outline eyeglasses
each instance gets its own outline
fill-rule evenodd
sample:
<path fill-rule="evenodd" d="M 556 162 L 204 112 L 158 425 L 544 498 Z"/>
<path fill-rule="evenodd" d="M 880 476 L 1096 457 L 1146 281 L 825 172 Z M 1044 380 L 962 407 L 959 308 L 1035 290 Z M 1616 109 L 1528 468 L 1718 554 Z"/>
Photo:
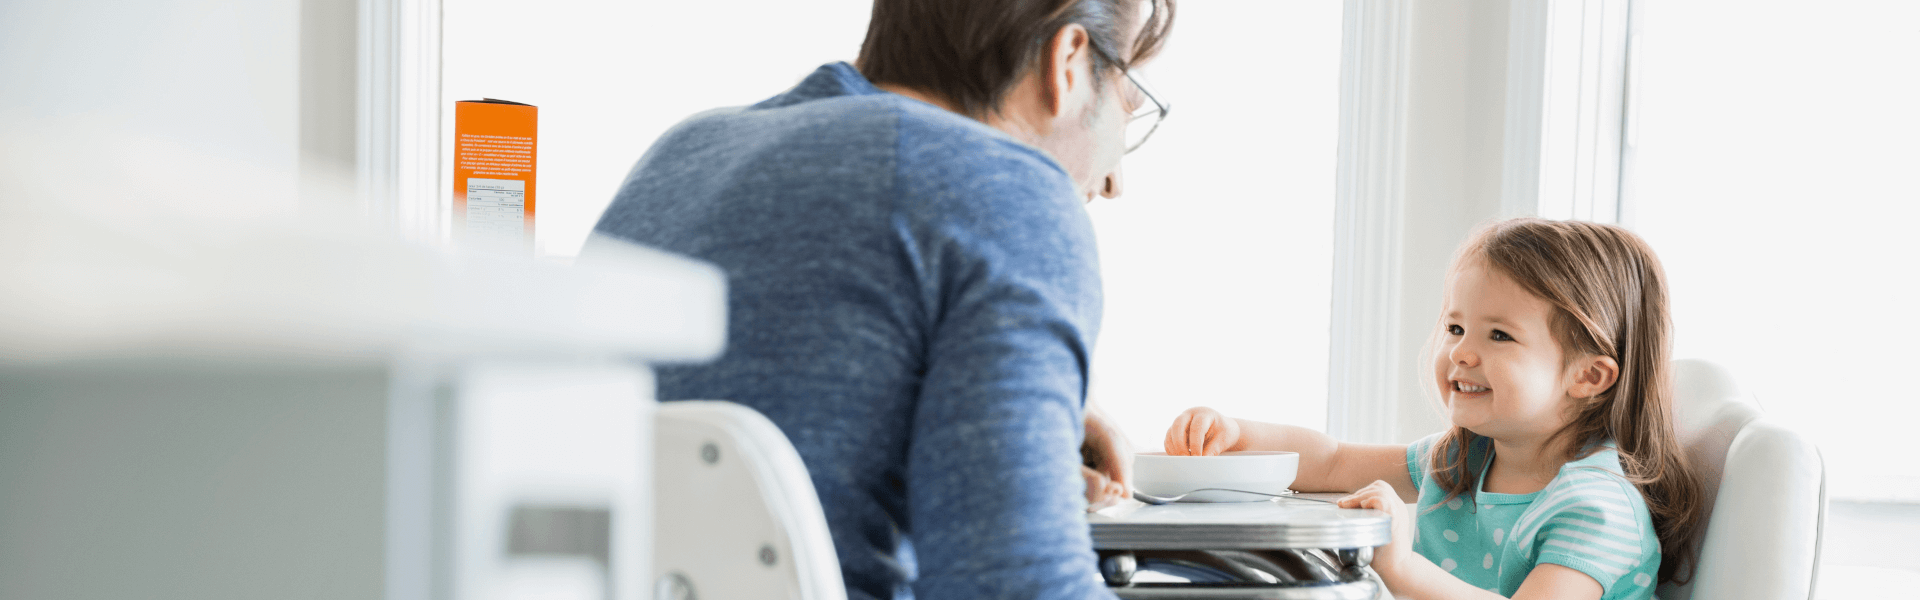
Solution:
<path fill-rule="evenodd" d="M 1126 143 L 1125 152 L 1130 153 L 1139 148 L 1148 139 L 1170 112 L 1171 104 L 1163 101 L 1145 85 L 1132 69 L 1125 71 L 1126 79 L 1138 93 L 1138 97 L 1129 94 L 1127 99 L 1133 107 L 1127 122 L 1125 136 Z"/>
<path fill-rule="evenodd" d="M 1126 124 L 1124 153 L 1130 153 L 1139 148 L 1151 135 L 1170 112 L 1171 104 L 1163 101 L 1144 84 L 1141 76 L 1137 75 L 1134 69 L 1127 68 L 1122 71 L 1135 94 L 1124 94 L 1123 97 L 1132 108 Z M 1112 63 L 1124 65 L 1115 56 L 1096 43 L 1092 45 L 1092 49 Z"/>

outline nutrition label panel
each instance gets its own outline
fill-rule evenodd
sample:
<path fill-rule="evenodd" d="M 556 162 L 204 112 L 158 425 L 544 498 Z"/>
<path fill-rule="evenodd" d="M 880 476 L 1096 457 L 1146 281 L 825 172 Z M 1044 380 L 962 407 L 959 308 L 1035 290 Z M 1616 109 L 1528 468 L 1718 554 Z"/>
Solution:
<path fill-rule="evenodd" d="M 471 235 L 519 240 L 525 235 L 525 182 L 518 180 L 505 180 L 469 178 L 467 182 L 466 225 L 467 232 Z"/>

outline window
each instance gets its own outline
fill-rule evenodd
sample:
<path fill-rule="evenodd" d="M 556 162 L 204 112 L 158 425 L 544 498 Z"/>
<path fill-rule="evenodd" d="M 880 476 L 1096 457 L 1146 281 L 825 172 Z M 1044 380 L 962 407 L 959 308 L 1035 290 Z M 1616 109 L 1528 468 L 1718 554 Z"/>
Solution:
<path fill-rule="evenodd" d="M 1897 0 L 1867 0 L 1830 5 L 1766 3 L 1732 6 L 1647 1 L 1636 57 L 1640 90 L 1630 108 L 1637 122 L 1628 133 L 1627 221 L 1659 251 L 1672 283 L 1677 356 L 1713 359 L 1734 369 L 1771 417 L 1811 435 L 1825 457 L 1830 497 L 1920 502 L 1920 464 L 1910 458 L 1912 433 L 1920 423 L 1920 397 L 1909 380 L 1920 360 L 1920 324 L 1912 315 L 1920 288 L 1920 185 L 1913 179 L 1920 157 L 1920 35 L 1920 5 Z"/>
<path fill-rule="evenodd" d="M 1189 406 L 1211 406 L 1231 416 L 1323 428 L 1327 415 L 1328 339 L 1343 5 L 1332 2 L 1182 2 L 1168 48 L 1145 68 L 1153 86 L 1173 105 L 1171 114 L 1149 141 L 1124 161 L 1125 196 L 1089 205 L 1099 239 L 1106 311 L 1094 358 L 1094 398 L 1119 420 L 1139 451 L 1159 451 L 1171 420 Z"/>
<path fill-rule="evenodd" d="M 1327 333 L 1341 22 L 1340 3 L 1188 3 L 1181 4 L 1176 33 L 1163 55 L 1146 68 L 1152 84 L 1176 105 L 1169 121 L 1126 163 L 1127 196 L 1091 206 L 1101 247 L 1107 311 L 1095 358 L 1095 393 L 1142 450 L 1159 450 L 1166 426 L 1185 407 L 1208 404 L 1233 415 L 1319 427 L 1325 420 Z M 491 96 L 541 107 L 536 251 L 544 256 L 571 257 L 580 246 L 633 162 L 667 128 L 699 110 L 759 102 L 831 60 L 853 60 L 863 39 L 871 1 L 629 4 L 570 1 L 539 4 L 486 0 L 444 0 L 443 103 Z M 451 110 L 443 110 L 442 163 L 451 157 Z"/>
<path fill-rule="evenodd" d="M 563 259 L 575 256 L 629 169 L 653 140 L 674 124 L 701 110 L 755 103 L 784 90 L 822 64 L 836 60 L 854 60 L 863 37 L 872 2 L 864 0 L 817 2 L 756 1 L 647 3 L 562 0 L 535 3 L 500 0 L 443 0 L 442 93 L 442 195 L 451 198 L 452 102 L 490 97 L 532 104 L 540 108 L 538 203 L 534 244 L 538 255 Z"/>

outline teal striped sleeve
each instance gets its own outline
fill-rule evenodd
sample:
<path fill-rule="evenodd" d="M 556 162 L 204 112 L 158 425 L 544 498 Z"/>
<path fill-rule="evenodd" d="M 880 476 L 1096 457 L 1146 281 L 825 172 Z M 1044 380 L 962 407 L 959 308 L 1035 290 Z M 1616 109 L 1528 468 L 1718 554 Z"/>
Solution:
<path fill-rule="evenodd" d="M 1424 475 L 1424 471 L 1421 460 L 1426 457 L 1429 450 L 1436 442 L 1440 434 L 1435 432 L 1412 443 L 1407 446 L 1406 461 L 1409 477 L 1413 484 L 1416 496 L 1420 493 Z"/>
<path fill-rule="evenodd" d="M 1640 567 L 1645 560 L 1657 560 L 1657 544 L 1648 544 L 1654 537 L 1637 491 L 1621 477 L 1610 473 L 1590 472 L 1569 479 L 1563 484 L 1554 486 L 1533 503 L 1542 510 L 1533 511 L 1514 526 L 1514 533 L 1532 541 L 1537 554 L 1535 564 L 1557 564 L 1578 570 L 1592 577 L 1608 591 L 1624 576 Z"/>

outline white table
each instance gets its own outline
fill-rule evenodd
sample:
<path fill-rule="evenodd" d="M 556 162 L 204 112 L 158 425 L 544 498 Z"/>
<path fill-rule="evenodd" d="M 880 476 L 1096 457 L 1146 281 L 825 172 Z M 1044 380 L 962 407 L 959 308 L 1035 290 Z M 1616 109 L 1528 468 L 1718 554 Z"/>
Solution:
<path fill-rule="evenodd" d="M 1336 499 L 1340 494 L 1313 494 L 1242 503 L 1179 503 L 1155 506 L 1128 501 L 1087 517 L 1103 574 L 1114 593 L 1128 599 L 1191 598 L 1256 598 L 1276 600 L 1365 600 L 1380 597 L 1385 588 L 1367 566 L 1373 549 L 1391 540 L 1390 518 L 1379 510 L 1345 509 L 1314 500 Z M 1134 576 L 1144 570 L 1181 576 L 1188 582 L 1134 581 Z"/>

